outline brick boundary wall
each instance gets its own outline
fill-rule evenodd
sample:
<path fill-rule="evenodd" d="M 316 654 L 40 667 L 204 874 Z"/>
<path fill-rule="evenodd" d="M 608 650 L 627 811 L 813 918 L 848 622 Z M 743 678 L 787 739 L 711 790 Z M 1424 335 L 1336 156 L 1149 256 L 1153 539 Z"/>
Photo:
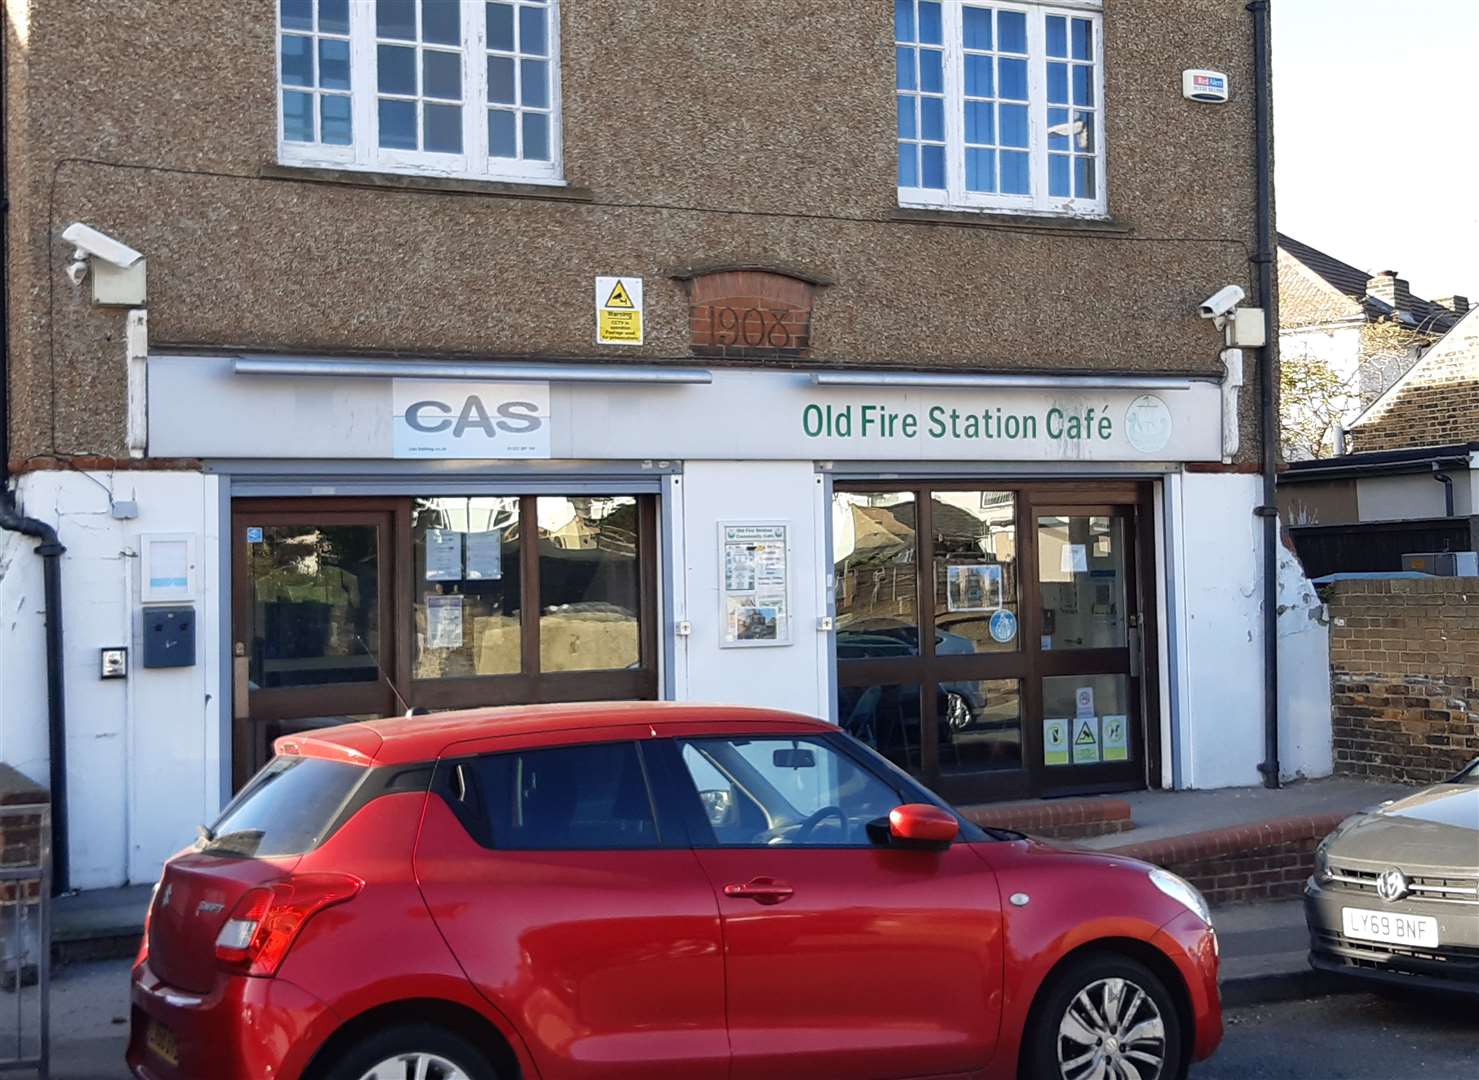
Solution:
<path fill-rule="evenodd" d="M 1331 624 L 1332 730 L 1336 773 L 1376 780 L 1430 784 L 1444 781 L 1479 756 L 1479 579 L 1438 578 L 1430 579 L 1371 579 L 1338 582 L 1324 591 Z"/>
<path fill-rule="evenodd" d="M 1314 816 L 1282 818 L 1146 842 L 1110 849 L 1105 853 L 1130 857 L 1149 862 L 1176 873 L 1198 888 L 1212 906 L 1298 898 L 1313 871 L 1314 848 L 1348 816 L 1344 812 Z"/>
<path fill-rule="evenodd" d="M 963 816 L 983 827 L 994 827 L 1027 833 L 1040 838 L 1054 840 L 1076 839 L 1120 833 L 1133 828 L 1130 804 L 1122 800 L 1110 799 L 1065 799 L 1047 801 L 1037 800 L 1024 802 L 962 806 L 958 808 Z"/>

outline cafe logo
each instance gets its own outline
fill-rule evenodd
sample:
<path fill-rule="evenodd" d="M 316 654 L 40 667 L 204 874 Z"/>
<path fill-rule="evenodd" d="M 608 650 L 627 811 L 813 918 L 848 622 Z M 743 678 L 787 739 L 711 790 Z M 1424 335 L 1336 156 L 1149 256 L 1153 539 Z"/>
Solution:
<path fill-rule="evenodd" d="M 1142 395 L 1130 403 L 1125 416 L 1125 431 L 1130 444 L 1139 452 L 1148 454 L 1159 452 L 1167 446 L 1171 438 L 1173 427 L 1171 411 L 1162 399 L 1154 395 Z"/>

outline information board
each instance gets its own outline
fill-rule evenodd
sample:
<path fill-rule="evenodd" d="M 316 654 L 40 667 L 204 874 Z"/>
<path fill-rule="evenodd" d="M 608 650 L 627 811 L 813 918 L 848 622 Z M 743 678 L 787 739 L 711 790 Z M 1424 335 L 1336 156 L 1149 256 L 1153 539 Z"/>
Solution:
<path fill-rule="evenodd" d="M 788 645 L 793 642 L 789 608 L 790 591 L 789 568 L 789 526 L 784 523 L 719 523 L 720 612 L 721 622 L 720 645 L 725 648 Z"/>

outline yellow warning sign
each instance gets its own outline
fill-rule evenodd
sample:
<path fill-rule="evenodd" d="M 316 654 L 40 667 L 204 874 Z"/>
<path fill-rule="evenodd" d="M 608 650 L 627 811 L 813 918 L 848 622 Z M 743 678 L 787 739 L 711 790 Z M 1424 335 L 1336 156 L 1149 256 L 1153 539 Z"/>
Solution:
<path fill-rule="evenodd" d="M 595 295 L 597 322 L 597 344 L 612 345 L 642 345 L 644 340 L 643 325 L 643 283 L 640 277 L 597 277 Z"/>
<path fill-rule="evenodd" d="M 1075 765 L 1098 763 L 1101 759 L 1099 721 L 1097 717 L 1080 717 L 1075 720 L 1072 750 L 1072 760 Z"/>

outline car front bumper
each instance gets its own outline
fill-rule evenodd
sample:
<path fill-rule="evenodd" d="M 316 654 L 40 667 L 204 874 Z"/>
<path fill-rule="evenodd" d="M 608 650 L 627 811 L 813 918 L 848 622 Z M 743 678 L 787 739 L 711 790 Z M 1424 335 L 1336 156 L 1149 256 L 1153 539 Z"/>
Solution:
<path fill-rule="evenodd" d="M 1211 1056 L 1220 1044 L 1224 1033 L 1219 986 L 1219 951 L 1215 930 L 1194 914 L 1187 912 L 1174 919 L 1158 932 L 1152 943 L 1177 966 L 1188 991 L 1192 1025 L 1191 1054 L 1193 1061 L 1201 1061 Z"/>
<path fill-rule="evenodd" d="M 1385 984 L 1479 994 L 1479 905 L 1413 900 L 1387 904 L 1368 893 L 1319 886 L 1312 880 L 1306 887 L 1304 899 L 1306 919 L 1310 934 L 1310 965 L 1317 970 Z M 1384 910 L 1397 914 L 1427 916 L 1438 920 L 1439 942 L 1435 948 L 1408 947 L 1354 939 L 1345 935 L 1341 911 L 1348 907 Z"/>

